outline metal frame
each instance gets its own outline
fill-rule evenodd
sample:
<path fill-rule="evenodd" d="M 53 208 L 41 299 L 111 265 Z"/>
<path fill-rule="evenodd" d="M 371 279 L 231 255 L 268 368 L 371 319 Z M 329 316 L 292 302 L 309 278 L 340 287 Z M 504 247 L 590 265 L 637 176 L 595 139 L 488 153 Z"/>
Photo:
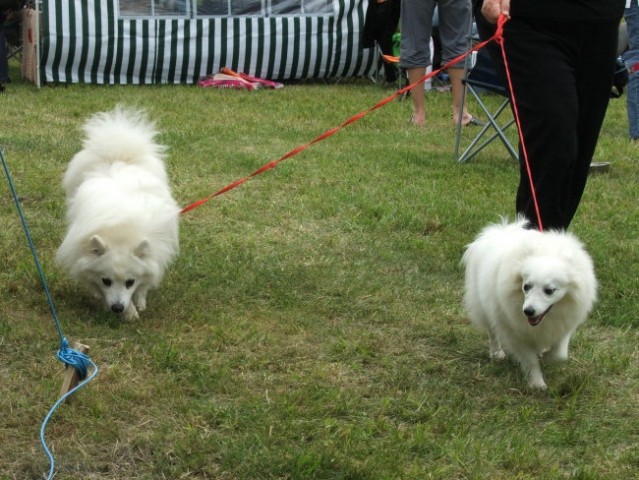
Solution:
<path fill-rule="evenodd" d="M 471 93 L 484 112 L 488 120 L 465 150 L 460 155 L 461 121 L 458 122 L 455 143 L 455 160 L 461 164 L 471 159 L 480 152 L 494 140 L 499 138 L 511 156 L 515 161 L 519 161 L 519 157 L 518 153 L 514 148 L 505 134 L 506 130 L 516 122 L 514 118 L 501 125 L 498 122 L 499 117 L 510 105 L 510 100 L 507 96 L 496 111 L 492 113 L 483 101 L 475 87 L 480 88 L 488 86 L 480 82 L 476 82 L 466 79 L 464 81 L 465 89 Z M 494 133 L 480 144 L 480 141 L 488 134 L 490 129 L 494 130 Z"/>
<path fill-rule="evenodd" d="M 469 78 L 472 69 L 475 65 L 477 57 L 466 56 L 465 60 L 462 98 L 459 109 L 454 148 L 454 158 L 458 163 L 463 163 L 471 159 L 498 137 L 514 160 L 519 161 L 519 155 L 506 136 L 504 132 L 515 123 L 514 117 L 502 125 L 498 123 L 499 116 L 511 105 L 507 90 L 501 86 L 487 83 Z M 487 119 L 486 124 L 482 126 L 480 130 L 467 148 L 460 154 L 460 149 L 463 113 L 463 109 L 466 102 L 467 92 L 471 93 L 483 111 Z M 504 100 L 496 111 L 492 113 L 486 104 L 482 101 L 478 89 L 484 89 L 503 96 Z M 468 50 L 470 50 L 475 42 L 479 40 L 473 33 L 473 17 L 471 16 L 468 28 Z M 495 132 L 479 144 L 491 129 Z"/>

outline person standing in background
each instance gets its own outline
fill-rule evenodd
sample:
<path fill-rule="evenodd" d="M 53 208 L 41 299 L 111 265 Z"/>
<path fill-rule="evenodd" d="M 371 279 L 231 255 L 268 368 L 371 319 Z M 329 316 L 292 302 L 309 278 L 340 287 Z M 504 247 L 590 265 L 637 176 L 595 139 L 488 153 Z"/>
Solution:
<path fill-rule="evenodd" d="M 4 29 L 5 16 L 5 12 L 0 12 L 0 93 L 3 93 L 5 89 L 4 85 L 9 82 L 9 78 L 8 55 L 6 45 Z"/>
<path fill-rule="evenodd" d="M 521 125 L 521 132 L 526 150 L 543 228 L 564 230 L 569 227 L 581 200 L 610 97 L 617 54 L 618 30 L 626 0 L 484 0 L 477 21 L 478 29 L 487 22 L 494 24 L 502 14 L 510 18 L 504 25 L 504 45 Z M 523 215 L 539 229 L 533 193 L 530 184 L 522 147 L 520 143 L 520 178 L 516 198 L 516 212 Z M 501 56 L 493 55 L 495 62 L 501 62 Z"/>
<path fill-rule="evenodd" d="M 410 84 L 414 84 L 425 75 L 427 67 L 432 64 L 430 45 L 434 10 L 438 5 L 439 31 L 442 47 L 442 65 L 467 52 L 469 28 L 471 23 L 471 5 L 469 0 L 401 0 L 400 28 L 402 37 L 400 51 L 400 66 L 406 70 Z M 453 100 L 452 123 L 457 124 L 463 97 L 462 79 L 464 74 L 464 62 L 462 61 L 448 69 L 451 84 Z M 411 121 L 415 126 L 424 126 L 426 117 L 424 91 L 424 85 L 420 83 L 411 89 L 413 109 Z M 477 125 L 482 123 L 469 114 L 464 103 L 461 121 L 462 125 Z"/>
<path fill-rule="evenodd" d="M 629 136 L 631 140 L 639 140 L 639 0 L 627 0 L 625 5 L 624 16 L 628 38 L 628 50 L 624 52 L 622 58 L 626 67 L 629 72 L 626 101 L 629 132 Z"/>
<path fill-rule="evenodd" d="M 368 7 L 366 13 L 362 42 L 363 48 L 374 48 L 376 43 L 378 44 L 382 54 L 393 56 L 393 36 L 397 30 L 400 16 L 400 0 L 369 0 Z M 385 83 L 390 84 L 396 82 L 397 78 L 397 72 L 395 66 L 384 61 Z"/>

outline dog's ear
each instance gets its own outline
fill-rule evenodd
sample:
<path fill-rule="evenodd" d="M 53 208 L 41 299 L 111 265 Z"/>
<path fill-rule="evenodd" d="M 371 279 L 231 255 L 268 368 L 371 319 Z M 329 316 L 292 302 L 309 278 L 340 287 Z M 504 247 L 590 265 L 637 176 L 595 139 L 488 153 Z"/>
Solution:
<path fill-rule="evenodd" d="M 150 249 L 150 245 L 147 239 L 143 239 L 140 243 L 136 248 L 134 252 L 134 255 L 141 259 L 145 258 L 148 254 Z"/>
<path fill-rule="evenodd" d="M 561 258 L 569 264 L 571 264 L 572 263 L 575 256 L 574 254 L 574 250 L 570 248 L 566 247 L 559 249 L 559 254 Z"/>
<path fill-rule="evenodd" d="M 511 281 L 512 279 L 511 287 L 515 290 L 517 291 L 521 291 L 524 280 L 523 276 L 522 275 L 521 270 L 515 270 L 512 272 Z"/>
<path fill-rule="evenodd" d="M 523 279 L 521 269 L 521 261 L 514 261 L 507 265 L 501 265 L 499 274 L 496 277 L 495 281 L 501 282 L 500 288 L 511 293 L 520 292 L 521 290 Z"/>
<path fill-rule="evenodd" d="M 514 260 L 511 266 L 511 277 L 514 283 L 516 283 L 520 288 L 523 281 L 523 276 L 524 260 Z"/>
<path fill-rule="evenodd" d="M 88 251 L 92 254 L 96 256 L 100 256 L 104 254 L 107 249 L 107 245 L 102 238 L 98 235 L 93 235 L 89 240 Z"/>

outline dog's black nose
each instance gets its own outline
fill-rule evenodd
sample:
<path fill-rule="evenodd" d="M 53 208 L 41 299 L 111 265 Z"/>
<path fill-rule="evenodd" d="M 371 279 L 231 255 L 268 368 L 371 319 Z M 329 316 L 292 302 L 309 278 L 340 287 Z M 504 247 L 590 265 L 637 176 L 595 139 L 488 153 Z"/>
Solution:
<path fill-rule="evenodd" d="M 535 316 L 535 309 L 530 307 L 528 307 L 523 310 L 524 315 L 529 318 Z"/>
<path fill-rule="evenodd" d="M 111 306 L 111 310 L 115 313 L 122 313 L 124 310 L 124 306 L 123 304 L 118 302 L 119 303 L 116 303 Z"/>

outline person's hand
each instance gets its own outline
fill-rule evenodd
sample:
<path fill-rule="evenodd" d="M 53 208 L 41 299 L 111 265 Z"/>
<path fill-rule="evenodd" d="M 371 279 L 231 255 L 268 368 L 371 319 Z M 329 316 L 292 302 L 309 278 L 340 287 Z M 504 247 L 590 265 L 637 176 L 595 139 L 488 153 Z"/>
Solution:
<path fill-rule="evenodd" d="M 491 23 L 496 23 L 500 15 L 503 14 L 509 17 L 510 5 L 510 0 L 484 0 L 483 5 L 481 11 L 482 15 Z"/>

